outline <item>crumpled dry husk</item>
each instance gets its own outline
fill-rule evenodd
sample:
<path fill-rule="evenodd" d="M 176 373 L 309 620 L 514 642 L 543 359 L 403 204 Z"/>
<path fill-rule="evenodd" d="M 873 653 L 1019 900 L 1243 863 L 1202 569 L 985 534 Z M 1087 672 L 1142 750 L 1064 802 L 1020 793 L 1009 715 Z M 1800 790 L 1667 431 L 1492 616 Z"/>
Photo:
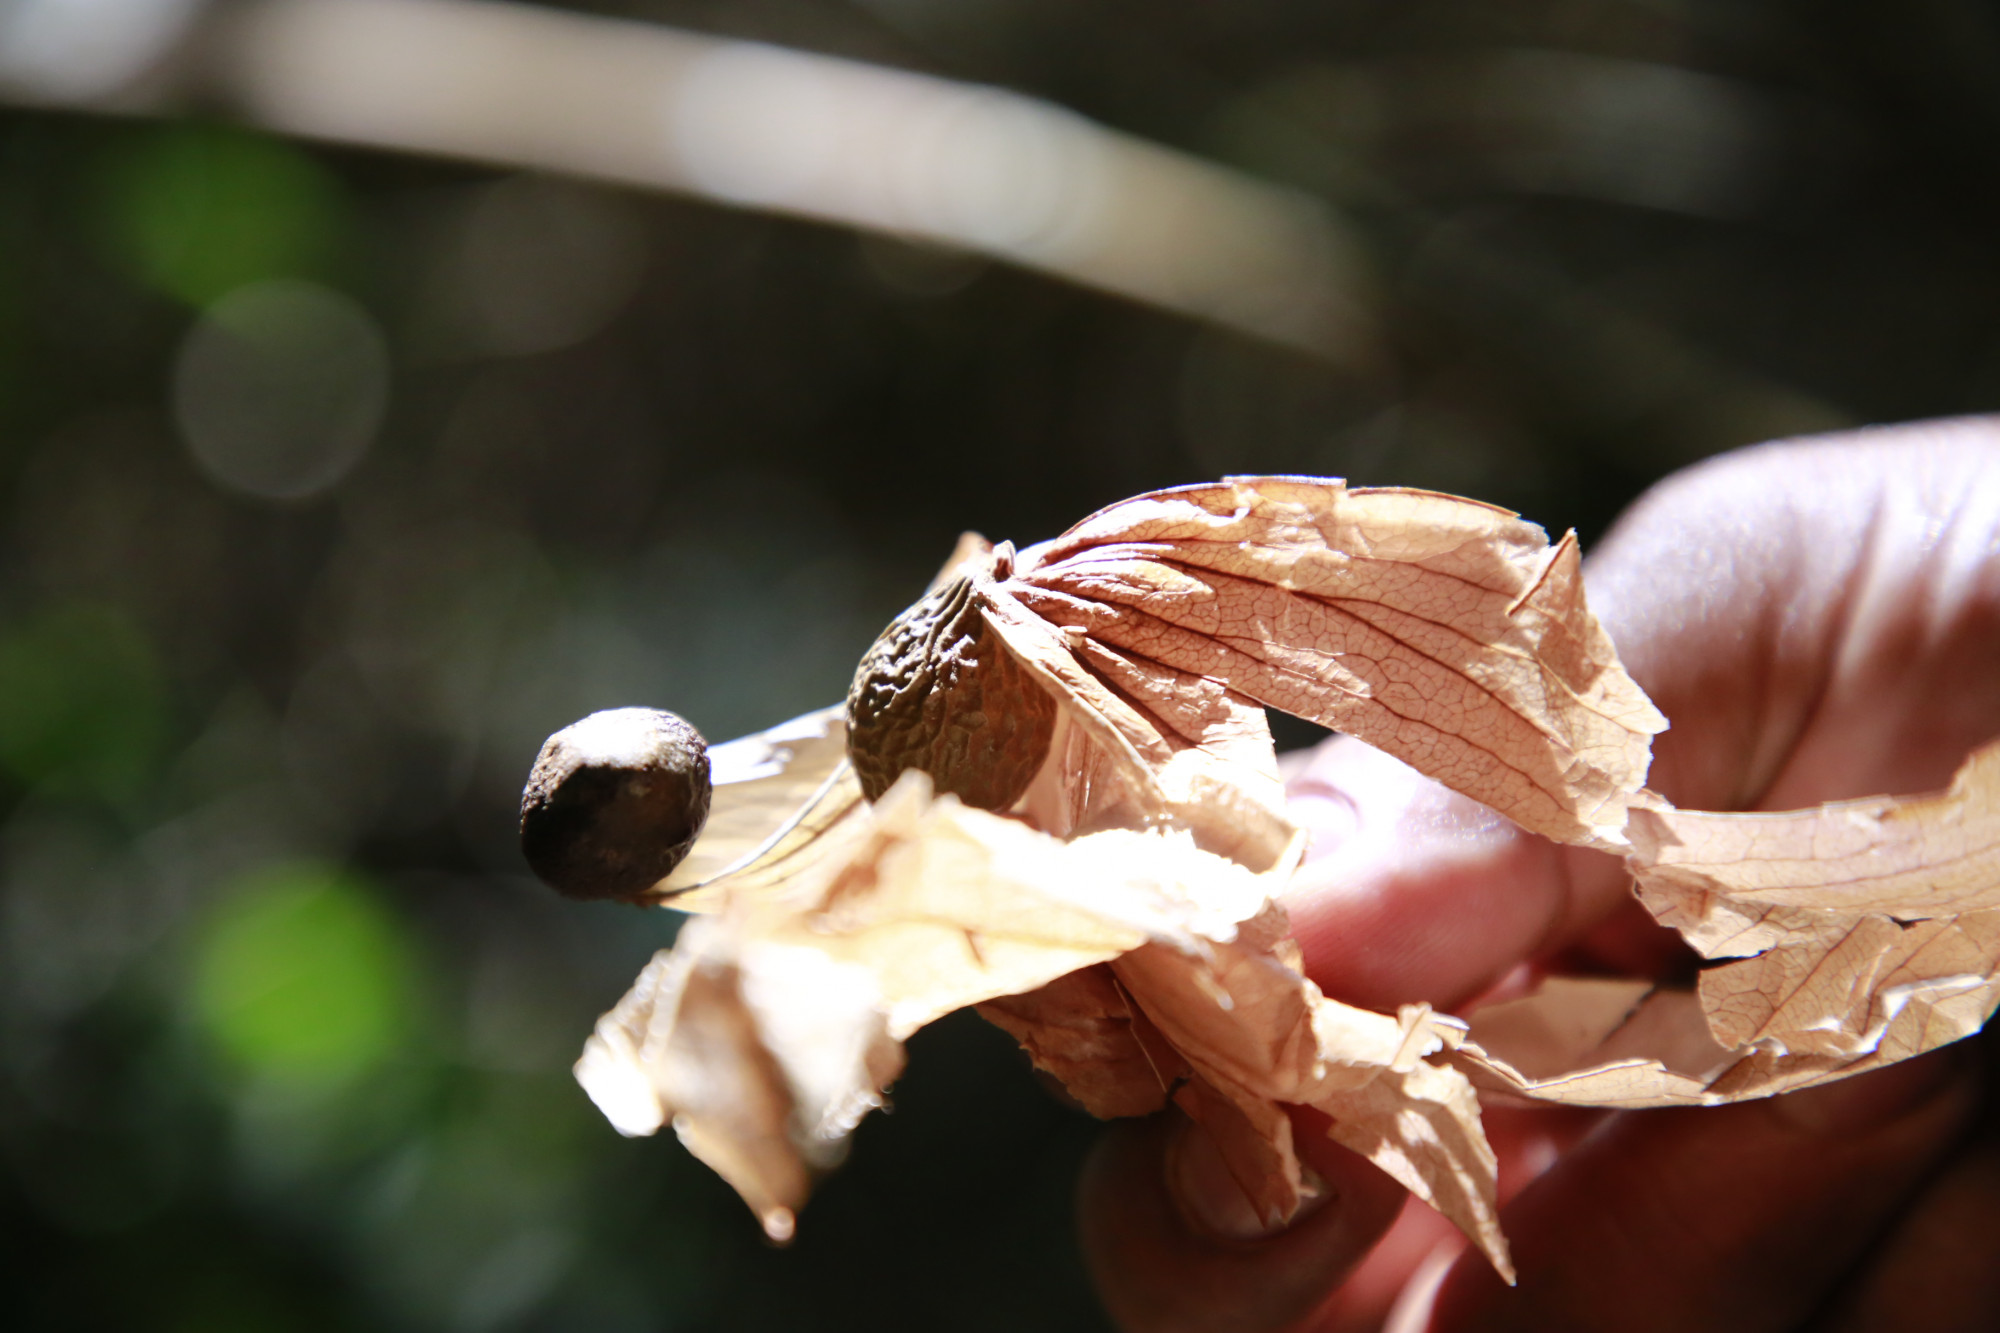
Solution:
<path fill-rule="evenodd" d="M 1288 1219 L 1309 1196 L 1286 1105 L 1320 1108 L 1332 1133 L 1455 1221 L 1511 1280 L 1477 1091 L 1588 1106 L 1688 1105 L 1766 1095 L 1897 1060 L 1974 1031 L 1993 1008 L 2000 925 L 2000 750 L 1987 750 L 1939 797 L 1850 802 L 1782 816 L 1678 812 L 1643 787 L 1651 736 L 1665 726 L 1585 605 L 1573 535 L 1556 543 L 1503 509 L 1422 491 L 1360 490 L 1307 478 L 1243 478 L 1138 496 L 1020 553 L 968 535 L 933 588 L 962 579 L 987 626 L 1058 708 L 1046 761 L 1007 812 L 970 809 L 911 771 L 871 807 L 849 764 L 839 707 L 712 750 L 717 785 L 709 829 L 658 898 L 701 913 L 597 1027 L 577 1075 L 621 1132 L 647 1134 L 668 1123 L 784 1237 L 810 1188 L 902 1065 L 902 1039 L 947 1011 L 975 1004 L 1097 1115 L 1142 1115 L 1173 1101 L 1209 1130 L 1252 1204 L 1272 1223 Z M 1562 978 L 1464 1021 L 1417 1006 L 1382 1015 L 1328 1000 L 1304 974 L 1277 895 L 1299 860 L 1303 838 L 1286 816 L 1263 704 L 1339 727 L 1549 838 L 1628 854 L 1645 904 L 1709 956 L 1742 958 L 1704 973 L 1698 992 Z"/>

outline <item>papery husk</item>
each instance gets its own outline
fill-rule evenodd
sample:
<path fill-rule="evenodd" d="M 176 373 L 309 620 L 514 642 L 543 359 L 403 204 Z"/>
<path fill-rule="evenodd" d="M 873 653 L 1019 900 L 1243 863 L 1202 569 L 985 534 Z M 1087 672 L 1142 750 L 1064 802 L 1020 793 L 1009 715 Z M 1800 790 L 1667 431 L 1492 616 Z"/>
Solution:
<path fill-rule="evenodd" d="M 1841 1077 L 1965 1036 L 1992 1011 L 2000 919 L 1993 750 L 1937 797 L 1845 803 L 1785 816 L 1679 812 L 1643 787 L 1651 736 L 1665 726 L 1584 604 L 1576 545 L 1477 501 L 1304 478 L 1238 478 L 1146 495 L 1102 510 L 1054 541 L 1020 551 L 967 534 L 932 588 L 961 587 L 1027 680 L 1057 705 L 1046 760 L 1006 812 L 971 810 L 910 772 L 872 807 L 860 796 L 838 707 L 719 748 L 711 827 L 657 898 L 702 913 L 597 1028 L 577 1074 L 622 1132 L 649 1133 L 668 1122 L 780 1234 L 902 1062 L 902 1039 L 949 1010 L 975 1004 L 1096 1115 L 1144 1115 L 1172 1101 L 1203 1125 L 1264 1220 L 1282 1224 L 1310 1197 L 1287 1106 L 1319 1108 L 1335 1137 L 1449 1216 L 1511 1280 L 1477 1094 L 1618 1107 L 1716 1104 Z M 1304 845 L 1286 813 L 1264 705 L 1348 731 L 1549 838 L 1628 854 L 1646 904 L 1711 956 L 1751 955 L 1704 973 L 1699 992 L 1560 978 L 1463 1022 L 1416 1005 L 1390 1016 L 1336 1003 L 1305 977 L 1277 897 Z"/>
<path fill-rule="evenodd" d="M 1943 793 L 1834 802 L 1797 812 L 1738 814 L 1652 809 L 1634 813 L 1632 866 L 1642 904 L 1707 958 L 1737 960 L 1703 970 L 1693 991 L 1551 981 L 1536 995 L 1477 1014 L 1463 1059 L 1482 1085 L 1549 1100 L 1604 1106 L 1723 1104 L 1814 1086 L 1916 1056 L 1978 1032 L 2000 999 L 2000 744 L 1976 750 Z"/>
<path fill-rule="evenodd" d="M 850 1131 L 901 1067 L 904 1038 L 955 1009 L 1029 991 L 1152 943 L 1198 953 L 1234 936 L 1237 922 L 1264 903 L 1269 888 L 1242 866 L 1197 850 L 1184 832 L 1111 830 L 1062 843 L 1010 819 L 932 796 L 924 774 L 911 772 L 884 798 L 849 822 L 814 865 L 769 893 L 732 895 L 719 912 L 690 920 L 673 948 L 658 955 L 626 998 L 600 1021 L 576 1069 L 579 1080 L 620 1132 L 645 1135 L 671 1123 L 685 1143 L 736 1187 L 775 1237 L 786 1236 L 815 1174 L 837 1161 Z"/>
<path fill-rule="evenodd" d="M 813 711 L 771 728 L 708 749 L 714 790 L 708 819 L 690 854 L 653 890 L 652 899 L 685 911 L 706 912 L 720 905 L 733 885 L 749 891 L 783 882 L 817 855 L 816 840 L 862 808 L 861 792 L 846 757 L 846 728 L 840 705 Z"/>
<path fill-rule="evenodd" d="M 1620 665 L 1610 641 L 1586 607 L 1574 533 L 1551 546 L 1542 530 L 1504 509 L 1428 491 L 1347 488 L 1340 482 L 1306 478 L 1248 477 L 1157 492 L 1105 508 L 1051 542 L 1027 549 L 993 593 L 995 624 L 1037 619 L 1078 650 L 1079 665 L 1122 694 L 1121 664 L 1143 663 L 1164 685 L 1175 672 L 1358 737 L 1537 832 L 1562 841 L 1623 851 L 1626 813 L 1643 787 L 1651 739 L 1666 722 Z M 1145 689 L 1135 706 L 1150 724 L 1119 727 L 1143 751 L 1184 733 L 1171 690 Z"/>

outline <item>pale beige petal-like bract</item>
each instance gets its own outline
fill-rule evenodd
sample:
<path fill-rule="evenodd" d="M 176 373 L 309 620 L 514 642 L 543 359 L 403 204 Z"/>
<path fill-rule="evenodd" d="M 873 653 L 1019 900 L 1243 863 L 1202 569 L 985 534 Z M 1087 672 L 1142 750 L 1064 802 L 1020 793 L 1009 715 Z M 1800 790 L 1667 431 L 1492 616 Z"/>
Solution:
<path fill-rule="evenodd" d="M 755 886 L 781 882 L 810 861 L 817 840 L 861 808 L 861 797 L 846 757 L 846 729 L 840 705 L 812 711 L 770 729 L 708 748 L 714 787 L 708 819 L 687 858 L 653 890 L 655 899 L 685 912 L 713 911 L 733 883 Z"/>
<path fill-rule="evenodd" d="M 647 1134 L 668 1123 L 780 1234 L 902 1063 L 902 1039 L 948 1011 L 974 1004 L 1097 1115 L 1146 1114 L 1172 1100 L 1207 1129 L 1259 1214 L 1281 1223 L 1308 1199 L 1288 1105 L 1325 1112 L 1330 1132 L 1447 1215 L 1511 1276 L 1478 1094 L 1596 1106 L 1698 1106 L 1769 1095 L 1879 1067 L 1976 1031 L 2000 998 L 2000 745 L 1979 752 L 1944 793 L 1757 816 L 1677 811 L 1643 787 L 1652 736 L 1665 726 L 1585 605 L 1576 546 L 1495 507 L 1421 491 L 1348 489 L 1338 481 L 1263 476 L 1157 492 L 1105 508 L 1055 540 L 1020 551 L 967 534 L 931 588 L 938 611 L 896 643 L 890 725 L 920 731 L 934 699 L 948 738 L 1027 690 L 1033 748 L 990 812 L 967 807 L 875 750 L 867 803 L 839 707 L 712 750 L 716 782 L 710 826 L 657 898 L 702 912 L 597 1027 L 576 1072 L 621 1131 Z M 1276 893 L 1299 860 L 1303 839 L 1285 811 L 1265 705 L 1352 733 L 1549 838 L 1628 854 L 1644 904 L 1717 964 L 1691 989 L 1562 977 L 1462 1021 L 1413 1005 L 1392 1016 L 1335 1003 L 1305 976 Z M 925 675 L 933 624 L 958 667 Z M 918 734 L 912 755 L 959 754 Z"/>
<path fill-rule="evenodd" d="M 1703 970 L 1694 990 L 1625 995 L 1625 1011 L 1603 986 L 1588 996 L 1578 983 L 1551 981 L 1536 995 L 1475 1015 L 1465 1059 L 1480 1084 L 1544 1099 L 1595 1105 L 1721 1104 L 1814 1086 L 1920 1054 L 1978 1032 L 2000 997 L 2000 744 L 1976 750 L 1943 793 L 1828 803 L 1805 811 L 1734 814 L 1651 808 L 1633 812 L 1631 861 L 1641 901 L 1707 957 L 1734 960 Z"/>
<path fill-rule="evenodd" d="M 1100 1115 L 1142 1113 L 1173 1099 L 1211 1130 L 1255 1206 L 1271 1221 L 1291 1217 L 1307 1190 L 1284 1105 L 1314 1106 L 1331 1117 L 1331 1132 L 1448 1214 L 1508 1272 L 1476 1097 L 1455 1053 L 1464 1026 L 1420 1008 L 1385 1016 L 1334 1003 L 1306 978 L 1274 894 L 1300 858 L 1303 838 L 1286 814 L 1265 704 L 1351 731 L 1542 833 L 1622 849 L 1626 812 L 1642 795 L 1650 735 L 1663 725 L 1584 606 L 1573 538 L 1556 543 L 1503 509 L 1425 492 L 1349 490 L 1337 480 L 1242 478 L 1146 495 L 1099 512 L 1054 541 L 1019 553 L 969 533 L 870 671 L 893 673 L 857 696 L 897 759 L 844 763 L 837 709 L 717 749 L 714 823 L 661 893 L 673 905 L 715 912 L 602 1023 L 578 1071 L 621 1129 L 671 1121 L 768 1218 L 796 1201 L 854 1116 L 878 1097 L 883 1055 L 812 1061 L 785 1024 L 775 958 L 846 996 L 799 1030 L 827 1051 L 876 1051 L 953 1008 L 975 1003 Z M 870 808 L 855 774 L 967 753 L 955 738 L 1022 688 L 1055 702 L 1053 727 L 1016 733 L 1048 751 L 993 815 L 927 796 L 908 777 Z M 717 1111 L 713 1086 L 742 1090 L 737 1119 Z M 717 1064 L 712 1086 L 687 1074 L 691 1049 Z M 966 682 L 966 703 L 933 702 L 938 681 Z M 986 791 L 962 772 L 938 777 L 952 790 Z M 684 1014 L 693 995 L 722 1017 Z"/>
<path fill-rule="evenodd" d="M 1264 905 L 1268 892 L 1251 871 L 1196 848 L 1185 832 L 1113 830 L 1062 842 L 1011 819 L 932 796 L 923 774 L 911 773 L 853 820 L 848 834 L 798 874 L 758 894 L 733 894 L 716 913 L 688 921 L 673 949 L 658 956 L 588 1042 L 576 1075 L 619 1130 L 643 1135 L 671 1123 L 690 1149 L 730 1180 L 776 1236 L 787 1231 L 814 1173 L 836 1161 L 848 1134 L 902 1065 L 901 1041 L 923 1025 L 959 1008 L 1034 991 L 1148 944 L 1197 951 L 1235 935 L 1238 922 Z"/>
<path fill-rule="evenodd" d="M 1157 666 L 1218 682 L 1261 702 L 1357 736 L 1530 828 L 1560 840 L 1623 850 L 1626 812 L 1642 790 L 1652 737 L 1666 723 L 1622 668 L 1607 637 L 1585 606 L 1574 536 L 1551 546 L 1541 529 L 1493 506 L 1422 491 L 1359 488 L 1310 478 L 1247 477 L 1153 493 L 1108 507 L 1053 541 L 1022 552 L 1003 590 L 1060 630 Z"/>

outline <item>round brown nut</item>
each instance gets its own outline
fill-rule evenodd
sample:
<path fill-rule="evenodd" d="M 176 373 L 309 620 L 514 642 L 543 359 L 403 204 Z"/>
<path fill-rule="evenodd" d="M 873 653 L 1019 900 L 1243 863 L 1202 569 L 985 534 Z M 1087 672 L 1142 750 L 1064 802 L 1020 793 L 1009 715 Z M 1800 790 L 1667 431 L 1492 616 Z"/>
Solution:
<path fill-rule="evenodd" d="M 961 575 L 933 591 L 894 620 L 863 658 L 847 698 L 848 753 L 865 797 L 876 801 L 907 768 L 928 772 L 937 791 L 952 793 L 971 806 L 1003 811 L 1021 797 L 1050 752 L 1056 716 L 1056 702 L 1007 649 L 983 619 L 971 578 Z"/>
<path fill-rule="evenodd" d="M 564 896 L 577 899 L 617 899 L 641 896 L 681 863 L 706 821 L 711 799 L 711 772 L 704 739 L 690 724 L 670 712 L 634 707 L 597 712 L 552 735 L 541 749 L 524 790 L 520 826 L 522 852 L 538 876 Z"/>

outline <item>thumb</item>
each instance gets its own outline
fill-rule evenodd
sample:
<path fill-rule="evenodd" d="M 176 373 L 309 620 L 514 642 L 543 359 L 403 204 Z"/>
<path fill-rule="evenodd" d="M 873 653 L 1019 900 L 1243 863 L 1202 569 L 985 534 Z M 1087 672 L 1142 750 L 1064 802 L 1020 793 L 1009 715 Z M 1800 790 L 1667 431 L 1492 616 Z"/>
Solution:
<path fill-rule="evenodd" d="M 1404 1201 L 1403 1187 L 1327 1137 L 1324 1117 L 1305 1108 L 1291 1108 L 1300 1156 L 1322 1186 L 1319 1198 L 1282 1230 L 1265 1232 L 1205 1132 L 1177 1111 L 1112 1126 L 1102 1135 L 1086 1167 L 1079 1189 L 1079 1219 L 1085 1256 L 1109 1313 L 1125 1333 L 1276 1333 L 1312 1312 L 1358 1266 L 1395 1219 Z"/>
<path fill-rule="evenodd" d="M 1381 1011 L 1420 999 L 1450 1009 L 1490 988 L 1520 963 L 1634 905 L 1622 861 L 1608 854 L 1553 844 L 1357 740 L 1337 736 L 1314 751 L 1289 782 L 1292 814 L 1312 835 L 1306 861 L 1284 898 L 1309 974 L 1331 997 Z M 1644 932 L 1655 930 L 1639 913 L 1629 925 Z"/>

